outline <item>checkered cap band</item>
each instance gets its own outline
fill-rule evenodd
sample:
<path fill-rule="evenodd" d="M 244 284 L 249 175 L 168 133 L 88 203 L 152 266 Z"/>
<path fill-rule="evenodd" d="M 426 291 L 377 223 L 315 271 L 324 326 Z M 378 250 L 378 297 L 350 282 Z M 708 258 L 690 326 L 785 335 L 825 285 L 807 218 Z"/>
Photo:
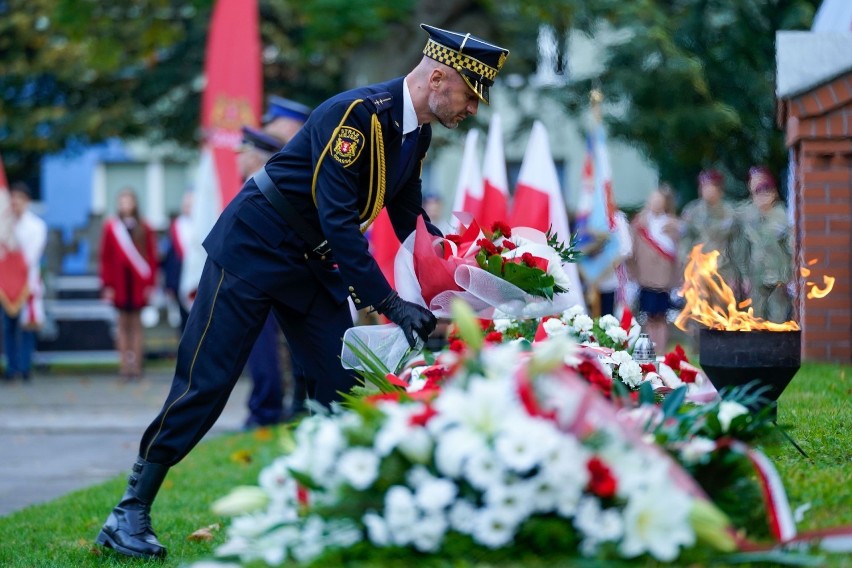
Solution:
<path fill-rule="evenodd" d="M 478 60 L 458 52 L 439 43 L 430 38 L 427 42 L 423 52 L 426 56 L 458 70 L 462 68 L 466 69 L 482 77 L 492 84 L 497 75 L 498 70 L 485 64 Z"/>

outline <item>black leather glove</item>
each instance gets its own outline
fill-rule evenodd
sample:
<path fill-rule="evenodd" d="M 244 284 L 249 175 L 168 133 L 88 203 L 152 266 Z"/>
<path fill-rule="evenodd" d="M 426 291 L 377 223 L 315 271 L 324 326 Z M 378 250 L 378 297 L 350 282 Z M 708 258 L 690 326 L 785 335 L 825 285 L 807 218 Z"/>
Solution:
<path fill-rule="evenodd" d="M 403 300 L 396 292 L 392 293 L 376 307 L 376 311 L 385 316 L 401 328 L 409 344 L 413 349 L 416 343 L 415 332 L 425 342 L 430 334 L 436 327 L 437 319 L 429 310 L 411 302 Z"/>

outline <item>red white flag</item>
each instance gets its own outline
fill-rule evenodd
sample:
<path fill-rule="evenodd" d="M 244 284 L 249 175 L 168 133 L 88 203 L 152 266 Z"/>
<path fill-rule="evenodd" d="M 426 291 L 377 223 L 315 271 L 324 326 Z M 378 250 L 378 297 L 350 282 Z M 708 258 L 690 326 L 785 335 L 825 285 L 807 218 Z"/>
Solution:
<path fill-rule="evenodd" d="M 205 75 L 206 83 L 202 98 L 201 122 L 204 138 L 195 181 L 195 194 L 190 215 L 192 229 L 186 247 L 180 287 L 181 299 L 188 306 L 196 289 L 206 257 L 202 244 L 222 210 L 243 186 L 237 169 L 235 149 L 241 140 L 241 126 L 256 126 L 260 121 L 262 101 L 262 75 L 257 0 L 217 0 L 213 12 L 207 42 L 205 61 Z"/>
<path fill-rule="evenodd" d="M 400 245 L 390 220 L 386 209 L 383 209 L 370 228 L 368 235 L 372 255 L 390 285 L 395 288 L 394 267 L 396 255 L 400 247 Z"/>
<path fill-rule="evenodd" d="M 528 226 L 545 232 L 549 230 L 561 241 L 567 244 L 571 240 L 571 235 L 566 208 L 556 168 L 550 149 L 547 131 L 541 121 L 536 121 L 533 126 L 520 170 L 515 193 L 510 221 L 511 227 Z M 572 283 L 570 292 L 576 304 L 585 307 L 578 271 L 575 263 L 565 263 L 565 269 Z"/>
<path fill-rule="evenodd" d="M 490 122 L 483 168 L 483 195 L 480 213 L 477 219 L 482 227 L 490 229 L 496 221 L 504 222 L 508 221 L 508 202 L 509 198 L 508 183 L 504 153 L 501 120 L 499 114 L 494 113 Z"/>
<path fill-rule="evenodd" d="M 468 132 L 466 138 L 452 212 L 466 212 L 478 219 L 481 210 L 483 185 L 481 172 L 479 166 L 479 161 L 477 145 L 479 134 L 479 130 L 473 129 Z M 458 220 L 454 216 L 451 222 L 456 229 L 459 225 Z"/>

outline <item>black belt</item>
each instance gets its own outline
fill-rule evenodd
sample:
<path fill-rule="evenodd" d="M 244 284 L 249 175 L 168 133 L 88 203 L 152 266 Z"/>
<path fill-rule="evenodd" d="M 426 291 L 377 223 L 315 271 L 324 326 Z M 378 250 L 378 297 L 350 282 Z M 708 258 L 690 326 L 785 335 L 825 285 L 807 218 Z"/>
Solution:
<path fill-rule="evenodd" d="M 330 255 L 331 250 L 326 238 L 303 219 L 284 194 L 279 191 L 264 167 L 257 171 L 252 177 L 261 192 L 281 216 L 297 233 L 307 243 L 311 252 L 322 257 Z"/>

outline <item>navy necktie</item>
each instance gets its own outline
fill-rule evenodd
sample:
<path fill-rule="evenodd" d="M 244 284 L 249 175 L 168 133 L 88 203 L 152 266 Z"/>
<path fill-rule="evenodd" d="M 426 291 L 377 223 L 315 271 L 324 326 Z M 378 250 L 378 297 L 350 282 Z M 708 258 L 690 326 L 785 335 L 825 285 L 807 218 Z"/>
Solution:
<path fill-rule="evenodd" d="M 402 172 L 407 168 L 415 150 L 419 136 L 420 129 L 419 127 L 405 135 L 401 148 L 399 165 Z"/>

